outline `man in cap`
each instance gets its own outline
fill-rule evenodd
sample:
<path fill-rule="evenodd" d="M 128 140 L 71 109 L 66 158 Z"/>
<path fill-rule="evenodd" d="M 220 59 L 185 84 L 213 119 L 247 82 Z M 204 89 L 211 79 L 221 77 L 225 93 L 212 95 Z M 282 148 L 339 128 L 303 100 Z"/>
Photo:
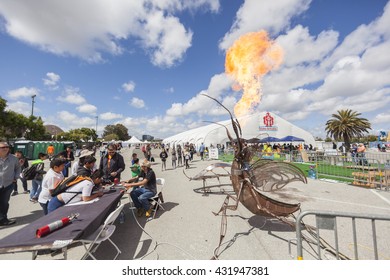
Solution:
<path fill-rule="evenodd" d="M 128 181 L 132 183 L 122 183 L 128 189 L 134 187 L 140 187 L 133 190 L 130 194 L 131 197 L 137 210 L 137 214 L 140 218 L 145 211 L 146 217 L 150 217 L 152 212 L 151 206 L 149 202 L 149 198 L 155 196 L 157 192 L 156 180 L 156 176 L 153 170 L 149 161 L 143 161 L 141 164 L 141 170 L 142 168 L 141 174 L 137 177 L 133 178 Z M 142 177 L 142 181 L 134 182 Z"/>

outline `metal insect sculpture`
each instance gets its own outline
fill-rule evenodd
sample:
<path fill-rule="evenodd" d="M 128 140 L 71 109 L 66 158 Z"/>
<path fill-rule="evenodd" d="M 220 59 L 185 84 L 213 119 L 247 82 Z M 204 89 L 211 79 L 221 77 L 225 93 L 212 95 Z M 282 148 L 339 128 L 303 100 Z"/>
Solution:
<path fill-rule="evenodd" d="M 231 182 L 236 196 L 227 194 L 222 206 L 215 215 L 222 213 L 221 224 L 220 239 L 218 247 L 214 250 L 214 258 L 218 258 L 218 251 L 226 234 L 227 228 L 227 221 L 226 210 L 236 210 L 240 202 L 244 206 L 255 215 L 275 218 L 292 226 L 295 225 L 286 218 L 300 209 L 300 204 L 292 204 L 278 201 L 267 196 L 262 193 L 281 189 L 289 183 L 295 181 L 299 181 L 307 183 L 306 177 L 300 169 L 289 163 L 260 159 L 251 164 L 251 160 L 254 156 L 253 151 L 247 147 L 245 141 L 242 137 L 242 133 L 240 125 L 237 119 L 234 119 L 230 111 L 217 100 L 215 98 L 205 95 L 215 101 L 226 110 L 227 110 L 230 116 L 233 130 L 236 136 L 236 140 L 232 137 L 228 129 L 225 127 L 228 137 L 231 143 L 236 143 L 233 162 L 231 168 Z M 229 204 L 231 198 L 235 203 Z"/>
<path fill-rule="evenodd" d="M 227 184 L 220 181 L 221 176 L 222 177 L 230 177 L 230 173 L 228 169 L 231 169 L 231 164 L 223 163 L 213 163 L 208 166 L 200 172 L 194 176 L 193 177 L 189 177 L 183 170 L 184 175 L 191 181 L 192 180 L 202 180 L 203 182 L 203 186 L 202 188 L 194 189 L 195 192 L 202 192 L 206 195 L 211 192 L 211 188 L 217 187 L 219 188 L 223 186 L 231 186 L 231 183 Z M 215 185 L 207 185 L 207 181 L 213 179 L 217 179 L 219 184 Z M 218 172 L 215 172 L 217 168 Z M 227 192 L 224 189 L 223 192 Z"/>

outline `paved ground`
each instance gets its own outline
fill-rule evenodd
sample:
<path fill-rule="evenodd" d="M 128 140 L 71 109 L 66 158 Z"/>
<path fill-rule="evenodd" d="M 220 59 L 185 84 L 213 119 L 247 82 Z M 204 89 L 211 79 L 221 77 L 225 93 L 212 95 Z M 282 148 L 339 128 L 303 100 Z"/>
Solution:
<path fill-rule="evenodd" d="M 217 192 L 206 195 L 193 191 L 202 187 L 202 181 L 190 181 L 183 175 L 183 168 L 172 169 L 162 172 L 158 156 L 159 151 L 154 150 L 154 157 L 158 160 L 153 167 L 157 176 L 165 178 L 166 184 L 164 189 L 165 211 L 158 211 L 155 220 L 147 221 L 145 217 L 136 218 L 130 209 L 128 196 L 122 197 L 122 203 L 126 204 L 125 208 L 126 218 L 123 224 L 118 223 L 113 239 L 123 252 L 118 258 L 123 260 L 140 259 L 185 260 L 189 259 L 204 260 L 212 258 L 214 250 L 218 244 L 221 218 L 212 214 L 220 209 L 226 195 Z M 219 259 L 233 260 L 239 259 L 292 260 L 288 248 L 288 240 L 296 238 L 295 230 L 279 221 L 253 215 L 240 204 L 237 211 L 228 211 L 227 233 L 221 248 Z M 332 183 L 309 179 L 308 184 L 292 183 L 277 193 L 271 194 L 274 198 L 287 202 L 300 202 L 302 210 L 337 211 L 366 214 L 390 215 L 390 192 L 362 188 L 339 183 Z M 39 205 L 29 202 L 26 193 L 11 197 L 9 217 L 18 220 L 16 225 L 0 229 L 0 238 L 8 235 L 41 216 L 42 211 Z M 371 234 L 371 223 L 359 222 L 357 226 L 358 236 L 359 258 L 366 259 L 373 259 L 373 246 Z M 376 224 L 379 254 L 379 259 L 390 259 L 390 222 Z M 349 256 L 353 257 L 350 221 L 337 221 L 340 250 Z M 188 176 L 193 176 L 215 161 L 202 161 L 196 157 L 187 171 Z M 113 257 L 114 251 L 110 244 L 102 244 L 97 253 L 98 259 L 109 259 Z M 31 259 L 31 253 L 1 254 L 0 259 Z M 83 254 L 82 246 L 75 246 L 68 251 L 68 259 L 80 259 Z M 305 242 L 304 259 L 316 258 Z M 128 166 L 130 166 L 131 150 L 125 148 L 122 152 Z M 328 242 L 333 242 L 334 236 L 330 230 L 322 231 Z M 130 178 L 130 170 L 127 166 L 122 179 Z M 309 216 L 305 223 L 314 226 L 314 220 Z M 296 246 L 292 245 L 292 255 L 297 256 Z M 50 255 L 43 255 L 39 259 L 51 259 Z M 226 192 L 232 191 L 230 186 L 224 186 Z M 135 151 L 141 156 L 141 150 Z M 169 158 L 167 166 L 171 167 Z M 60 254 L 53 258 L 61 258 Z M 331 255 L 325 254 L 325 258 Z"/>

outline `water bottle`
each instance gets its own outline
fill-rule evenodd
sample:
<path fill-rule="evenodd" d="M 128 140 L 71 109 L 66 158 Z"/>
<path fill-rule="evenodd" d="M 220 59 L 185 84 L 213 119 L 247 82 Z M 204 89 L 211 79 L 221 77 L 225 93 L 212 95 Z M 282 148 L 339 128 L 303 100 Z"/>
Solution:
<path fill-rule="evenodd" d="M 125 222 L 125 214 L 122 210 L 119 216 L 119 223 L 122 224 Z"/>
<path fill-rule="evenodd" d="M 308 172 L 308 177 L 312 179 L 316 179 L 316 172 L 313 166 L 310 166 L 310 168 Z"/>

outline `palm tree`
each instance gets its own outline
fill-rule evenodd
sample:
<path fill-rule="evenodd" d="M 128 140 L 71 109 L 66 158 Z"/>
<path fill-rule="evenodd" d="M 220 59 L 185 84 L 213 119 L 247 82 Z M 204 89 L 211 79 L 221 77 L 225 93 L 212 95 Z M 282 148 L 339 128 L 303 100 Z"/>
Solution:
<path fill-rule="evenodd" d="M 332 118 L 326 122 L 326 126 L 325 130 L 329 136 L 333 137 L 336 140 L 343 139 L 345 144 L 346 149 L 348 150 L 350 146 L 350 142 L 353 137 L 362 137 L 364 133 L 368 133 L 368 130 L 371 129 L 371 125 L 367 119 L 358 117 L 362 114 L 348 109 L 346 110 L 339 110 L 336 114 L 332 114 Z"/>

